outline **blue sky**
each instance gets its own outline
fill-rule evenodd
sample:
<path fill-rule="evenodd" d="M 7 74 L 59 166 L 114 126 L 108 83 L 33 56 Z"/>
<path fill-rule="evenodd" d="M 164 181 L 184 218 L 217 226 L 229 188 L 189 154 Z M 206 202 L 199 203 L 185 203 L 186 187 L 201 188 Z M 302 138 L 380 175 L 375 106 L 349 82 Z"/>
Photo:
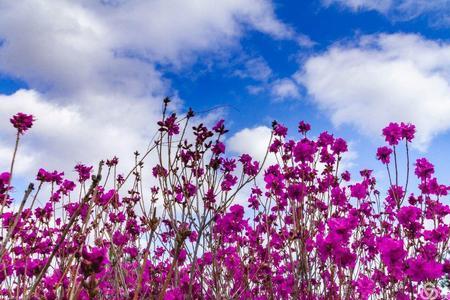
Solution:
<path fill-rule="evenodd" d="M 417 124 L 418 134 L 413 156 L 428 156 L 436 165 L 442 181 L 448 181 L 450 174 L 446 167 L 450 162 L 447 150 L 450 146 L 450 1 L 392 0 L 336 0 L 288 1 L 255 0 L 179 1 L 175 0 L 29 1 L 0 2 L 0 116 L 3 121 L 0 127 L 0 157 L 3 170 L 8 164 L 13 138 L 6 118 L 17 111 L 31 112 L 39 117 L 36 126 L 21 150 L 18 174 L 25 177 L 39 166 L 66 170 L 69 174 L 75 162 L 92 162 L 116 154 L 123 157 L 145 146 L 158 119 L 160 99 L 168 94 L 175 99 L 179 110 L 191 107 L 197 111 L 220 108 L 200 117 L 209 122 L 225 117 L 230 127 L 229 148 L 235 152 L 250 152 L 258 156 L 263 148 L 249 145 L 248 136 L 258 139 L 250 145 L 256 145 L 266 138 L 267 128 L 275 119 L 289 126 L 293 135 L 298 121 L 305 120 L 312 124 L 314 135 L 325 130 L 347 139 L 352 147 L 346 165 L 356 171 L 362 168 L 381 169 L 375 158 L 376 147 L 382 144 L 380 129 L 389 121 L 407 121 Z"/>

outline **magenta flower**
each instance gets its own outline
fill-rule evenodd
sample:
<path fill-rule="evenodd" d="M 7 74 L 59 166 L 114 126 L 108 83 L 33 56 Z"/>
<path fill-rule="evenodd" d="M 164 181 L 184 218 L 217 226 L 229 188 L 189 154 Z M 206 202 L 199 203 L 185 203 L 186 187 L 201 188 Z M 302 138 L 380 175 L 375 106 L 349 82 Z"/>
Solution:
<path fill-rule="evenodd" d="M 33 122 L 35 121 L 34 117 L 31 115 L 29 115 L 19 112 L 10 119 L 10 121 L 13 125 L 18 131 L 19 135 L 24 133 L 33 126 Z"/>
<path fill-rule="evenodd" d="M 378 148 L 377 151 L 376 155 L 378 160 L 379 160 L 384 164 L 389 164 L 390 162 L 390 156 L 392 153 L 392 149 L 388 147 L 384 146 Z"/>
<path fill-rule="evenodd" d="M 158 124 L 160 127 L 159 131 L 163 132 L 167 132 L 169 136 L 173 136 L 174 135 L 179 134 L 179 125 L 177 122 L 177 118 L 175 113 L 174 113 L 169 117 L 167 118 L 163 121 L 159 121 Z"/>
<path fill-rule="evenodd" d="M 420 257 L 408 259 L 407 262 L 408 267 L 405 273 L 410 277 L 412 281 L 420 282 L 428 280 L 433 280 L 439 278 L 443 275 L 443 265 L 433 260 L 429 260 L 422 256 L 418 256 Z"/>
<path fill-rule="evenodd" d="M 212 128 L 213 131 L 220 134 L 223 134 L 229 131 L 227 130 L 225 130 L 224 121 L 223 119 L 222 119 L 218 121 Z"/>
<path fill-rule="evenodd" d="M 398 123 L 393 123 L 391 122 L 388 126 L 383 129 L 382 132 L 385 137 L 386 143 L 387 141 L 389 145 L 394 146 L 398 144 L 402 137 L 402 129 Z"/>
<path fill-rule="evenodd" d="M 53 182 L 59 185 L 60 184 L 62 183 L 64 173 L 63 172 L 59 173 L 57 171 L 49 172 L 41 168 L 41 170 L 40 168 L 36 177 L 36 180 L 44 182 Z"/>
<path fill-rule="evenodd" d="M 303 122 L 305 121 L 300 121 L 299 125 L 298 126 L 298 131 L 303 134 L 306 134 L 309 130 L 310 132 L 311 128 L 310 124 Z"/>
<path fill-rule="evenodd" d="M 316 144 L 312 141 L 311 141 L 304 139 L 296 144 L 293 150 L 293 154 L 294 156 L 295 162 L 313 162 L 314 158 L 314 154 L 316 153 L 317 149 L 317 148 Z"/>
<path fill-rule="evenodd" d="M 410 142 L 414 139 L 415 131 L 416 133 L 415 125 L 411 124 L 406 124 L 402 122 L 400 125 L 401 129 L 402 139 L 403 137 L 406 141 Z"/>
<path fill-rule="evenodd" d="M 259 162 L 256 161 L 252 162 L 252 158 L 251 156 L 247 154 L 243 154 L 239 159 L 239 161 L 243 164 L 243 168 L 244 174 L 248 175 L 249 176 L 255 176 L 257 173 L 259 169 Z"/>
<path fill-rule="evenodd" d="M 338 155 L 347 151 L 348 151 L 348 147 L 346 142 L 345 140 L 341 138 L 337 138 L 336 140 L 335 138 L 333 145 L 331 146 L 331 150 L 336 154 Z"/>
<path fill-rule="evenodd" d="M 81 257 L 83 258 L 81 262 L 80 269 L 81 273 L 86 277 L 92 274 L 96 274 L 102 272 L 106 266 L 109 262 L 107 256 L 107 248 L 101 248 L 95 247 L 89 252 L 85 245 L 82 250 Z"/>
<path fill-rule="evenodd" d="M 112 159 L 108 159 L 106 162 L 106 164 L 108 167 L 112 167 L 117 165 L 119 161 L 119 160 L 115 155 Z"/>
<path fill-rule="evenodd" d="M 320 134 L 318 138 L 317 145 L 321 147 L 327 147 L 328 145 L 332 145 L 334 141 L 334 139 L 333 135 L 325 131 Z"/>
<path fill-rule="evenodd" d="M 367 300 L 372 294 L 374 290 L 375 286 L 375 284 L 372 279 L 371 279 L 364 275 L 363 275 L 358 278 L 358 279 L 356 283 L 357 289 L 360 296 L 360 299 Z"/>
<path fill-rule="evenodd" d="M 0 195 L 4 194 L 7 190 L 11 188 L 9 185 L 11 176 L 9 172 L 2 172 L 4 173 L 0 173 Z"/>
<path fill-rule="evenodd" d="M 351 196 L 361 200 L 362 199 L 364 199 L 367 195 L 367 186 L 363 183 L 356 183 L 350 187 L 351 195 Z"/>
<path fill-rule="evenodd" d="M 415 173 L 418 177 L 419 179 L 424 180 L 431 178 L 431 177 L 434 173 L 434 166 L 425 158 L 420 158 L 422 159 L 417 159 L 415 165 Z"/>
<path fill-rule="evenodd" d="M 128 241 L 128 238 L 126 234 L 123 234 L 119 231 L 115 231 L 113 235 L 113 242 L 116 246 L 120 247 L 125 245 Z"/>
<path fill-rule="evenodd" d="M 221 187 L 222 191 L 230 191 L 235 184 L 236 184 L 238 179 L 237 177 L 230 174 L 226 174 L 224 177 L 223 182 L 222 180 Z"/>
<path fill-rule="evenodd" d="M 418 220 L 421 215 L 421 209 L 413 206 L 404 206 L 398 211 L 397 216 L 399 223 L 403 225 L 408 226 L 412 223 L 414 223 Z"/>
<path fill-rule="evenodd" d="M 287 127 L 284 126 L 280 124 L 276 124 L 274 128 L 274 135 L 277 136 L 282 137 L 286 137 L 288 131 Z"/>
<path fill-rule="evenodd" d="M 223 142 L 217 141 L 213 146 L 211 150 L 215 155 L 219 155 L 223 153 L 225 153 L 225 144 L 221 143 Z"/>
<path fill-rule="evenodd" d="M 377 246 L 380 252 L 382 262 L 387 266 L 388 270 L 395 279 L 400 280 L 403 278 L 403 274 L 402 265 L 404 258 L 408 255 L 404 249 L 403 245 L 403 241 L 394 239 L 389 237 L 383 237 L 378 239 Z"/>
<path fill-rule="evenodd" d="M 93 168 L 93 166 L 88 167 L 82 164 L 78 164 L 75 166 L 75 170 L 78 172 L 79 178 L 79 182 L 82 183 L 89 179 L 91 175 L 91 172 Z"/>

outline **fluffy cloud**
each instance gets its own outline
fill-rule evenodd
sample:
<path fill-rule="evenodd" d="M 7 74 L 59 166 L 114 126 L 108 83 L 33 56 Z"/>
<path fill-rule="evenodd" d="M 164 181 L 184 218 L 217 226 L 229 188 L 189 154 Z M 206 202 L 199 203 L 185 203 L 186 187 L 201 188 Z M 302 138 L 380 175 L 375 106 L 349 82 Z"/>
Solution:
<path fill-rule="evenodd" d="M 121 102 L 117 99 L 111 98 L 106 99 L 112 106 L 109 110 L 90 112 L 90 107 L 76 104 L 60 105 L 37 92 L 32 90 L 20 90 L 9 96 L 0 95 L 0 101 L 2 105 L 0 111 L 0 130 L 2 138 L 0 145 L 0 169 L 8 169 L 15 135 L 14 128 L 8 123 L 8 118 L 16 112 L 23 110 L 34 115 L 37 120 L 34 126 L 22 139 L 17 161 L 18 165 L 16 174 L 23 175 L 40 167 L 64 169 L 69 174 L 76 162 L 95 164 L 102 159 L 111 158 L 115 155 L 120 156 L 122 167 L 126 170 L 132 167 L 132 152 L 136 150 L 143 151 L 147 147 L 154 130 L 154 124 L 157 120 L 158 116 L 157 112 L 150 107 L 147 101 Z"/>
<path fill-rule="evenodd" d="M 296 76 L 297 80 L 306 87 L 313 101 L 330 114 L 334 125 L 348 124 L 352 125 L 364 133 L 375 136 L 380 134 L 380 129 L 390 121 L 404 121 L 416 124 L 418 131 L 415 145 L 424 151 L 435 135 L 447 131 L 450 127 L 450 54 L 450 44 L 428 40 L 416 35 L 393 34 L 361 37 L 355 44 L 336 44 L 325 52 L 307 59 L 303 68 Z"/>
<path fill-rule="evenodd" d="M 266 154 L 266 151 L 269 145 L 272 130 L 266 126 L 260 126 L 253 128 L 245 128 L 235 134 L 227 140 L 228 149 L 235 153 L 240 154 L 249 154 L 255 159 L 261 162 L 263 161 Z"/>
<path fill-rule="evenodd" d="M 255 57 L 257 58 L 252 58 L 248 60 L 244 63 L 244 68 L 236 70 L 233 74 L 241 78 L 250 78 L 257 81 L 266 81 L 270 78 L 272 74 L 272 70 L 265 60 L 261 57 Z"/>
<path fill-rule="evenodd" d="M 276 18 L 272 4 L 269 0 L 230 0 L 216 1 L 198 0 L 190 1 L 174 0 L 72 1 L 54 0 L 46 1 L 0 1 L 0 73 L 23 80 L 29 86 L 29 90 L 21 90 L 10 96 L 1 95 L 0 118 L 0 136 L 4 137 L 0 143 L 1 168 L 4 169 L 12 149 L 10 138 L 13 134 L 7 121 L 9 116 L 18 111 L 36 114 L 38 119 L 34 128 L 25 139 L 20 153 L 22 162 L 16 170 L 24 174 L 42 165 L 51 168 L 70 170 L 77 161 L 95 163 L 98 159 L 116 155 L 129 157 L 135 149 L 145 149 L 155 129 L 154 125 L 160 113 L 160 99 L 167 94 L 176 94 L 160 70 L 166 68 L 180 69 L 195 61 L 199 54 L 214 53 L 237 46 L 240 38 L 249 30 L 256 30 L 278 39 L 294 39 L 295 32 Z"/>
<path fill-rule="evenodd" d="M 298 84 L 297 86 L 296 82 L 289 78 L 284 78 L 282 79 L 277 80 L 272 84 L 271 89 L 271 93 L 273 97 L 277 100 L 281 100 L 288 99 L 297 98 L 300 96 Z"/>

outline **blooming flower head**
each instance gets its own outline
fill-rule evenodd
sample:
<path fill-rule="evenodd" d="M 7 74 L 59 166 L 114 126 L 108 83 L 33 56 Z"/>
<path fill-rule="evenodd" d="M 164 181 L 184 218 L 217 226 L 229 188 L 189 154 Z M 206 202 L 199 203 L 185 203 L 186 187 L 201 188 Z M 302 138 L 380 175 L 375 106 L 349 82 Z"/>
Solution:
<path fill-rule="evenodd" d="M 416 222 L 421 215 L 421 209 L 417 207 L 413 206 L 403 206 L 399 211 L 397 215 L 400 224 L 408 226 L 410 224 Z"/>
<path fill-rule="evenodd" d="M 375 287 L 374 281 L 364 275 L 363 275 L 359 277 L 356 283 L 357 288 L 358 292 L 360 295 L 361 299 L 369 299 L 369 296 L 372 295 L 373 291 Z"/>
<path fill-rule="evenodd" d="M 79 178 L 79 182 L 82 183 L 89 179 L 90 177 L 91 172 L 93 168 L 93 166 L 88 167 L 82 164 L 78 164 L 75 166 L 75 170 L 78 172 Z"/>
<path fill-rule="evenodd" d="M 82 260 L 80 268 L 82 274 L 86 277 L 92 274 L 96 274 L 102 272 L 108 262 L 107 253 L 107 248 L 101 248 L 95 247 L 89 252 L 85 245 L 82 250 L 81 257 L 82 255 Z"/>
<path fill-rule="evenodd" d="M 19 134 L 23 134 L 24 133 L 29 129 L 31 128 L 35 119 L 32 115 L 29 115 L 19 112 L 10 119 L 10 121 L 17 130 L 18 130 Z"/>
<path fill-rule="evenodd" d="M 293 154 L 294 156 L 295 162 L 313 162 L 314 158 L 314 154 L 316 153 L 317 149 L 317 148 L 316 144 L 312 141 L 306 140 L 302 140 L 296 144 L 293 150 Z"/>
<path fill-rule="evenodd" d="M 398 280 L 399 280 L 403 277 L 402 268 L 402 264 L 404 259 L 407 255 L 407 253 L 404 249 L 403 241 L 394 239 L 389 237 L 382 237 L 378 239 L 377 244 L 378 249 L 380 252 L 382 261 L 387 267 L 392 276 Z"/>
<path fill-rule="evenodd" d="M 179 126 L 177 122 L 177 118 L 175 113 L 172 114 L 172 115 L 163 121 L 160 121 L 157 123 L 160 127 L 159 131 L 163 132 L 167 132 L 169 136 L 173 136 L 174 135 L 179 134 Z"/>
<path fill-rule="evenodd" d="M 225 144 L 221 143 L 223 142 L 217 141 L 213 146 L 211 150 L 215 155 L 219 155 L 225 152 Z"/>
<path fill-rule="evenodd" d="M 299 125 L 298 126 L 298 131 L 303 134 L 306 134 L 309 130 L 310 132 L 311 128 L 310 124 L 303 122 L 305 121 L 300 121 Z"/>
<path fill-rule="evenodd" d="M 376 155 L 378 160 L 379 160 L 384 164 L 389 164 L 390 162 L 390 156 L 392 153 L 392 149 L 388 147 L 384 146 L 378 148 L 377 151 Z"/>
<path fill-rule="evenodd" d="M 9 185 L 10 179 L 11 177 L 9 172 L 2 172 L 4 173 L 0 173 L 0 194 L 1 194 L 5 193 L 7 189 L 11 188 Z"/>
<path fill-rule="evenodd" d="M 274 135 L 277 136 L 282 137 L 286 137 L 288 131 L 287 127 L 284 126 L 280 124 L 276 124 L 274 128 Z"/>
<path fill-rule="evenodd" d="M 359 199 L 364 199 L 367 195 L 367 186 L 363 183 L 356 183 L 350 187 L 351 195 L 351 196 L 356 198 Z"/>
<path fill-rule="evenodd" d="M 36 177 L 36 180 L 44 182 L 54 182 L 58 184 L 58 185 L 62 183 L 64 173 L 63 172 L 59 173 L 56 170 L 52 172 L 49 172 L 42 168 L 40 168 Z"/>
<path fill-rule="evenodd" d="M 398 123 L 393 123 L 391 122 L 388 126 L 383 129 L 382 132 L 384 136 L 386 141 L 389 145 L 393 146 L 398 144 L 402 137 L 402 129 Z"/>
<path fill-rule="evenodd" d="M 224 121 L 223 119 L 222 119 L 218 121 L 212 128 L 213 131 L 220 134 L 223 134 L 229 131 L 227 130 L 225 130 Z"/>
<path fill-rule="evenodd" d="M 404 138 L 406 141 L 411 142 L 413 139 L 416 131 L 415 126 L 416 125 L 410 124 L 406 124 L 402 122 L 400 125 L 401 129 L 401 134 L 403 139 Z"/>
<path fill-rule="evenodd" d="M 433 260 L 429 260 L 422 256 L 416 258 L 412 258 L 407 260 L 408 270 L 407 268 L 406 273 L 411 279 L 413 281 L 419 282 L 427 280 L 433 280 L 439 278 L 443 275 L 443 265 Z"/>
<path fill-rule="evenodd" d="M 334 153 L 339 155 L 340 154 L 345 152 L 349 149 L 348 148 L 347 144 L 345 140 L 341 138 L 336 138 L 332 146 L 331 147 L 331 151 L 332 149 Z"/>
<path fill-rule="evenodd" d="M 434 166 L 425 158 L 420 158 L 422 159 L 417 159 L 416 162 L 415 167 L 416 165 L 415 172 L 415 173 L 418 177 L 418 178 L 423 180 L 431 178 L 431 177 L 434 173 Z"/>
<path fill-rule="evenodd" d="M 113 237 L 113 242 L 116 246 L 120 246 L 119 247 L 124 245 L 128 242 L 128 238 L 126 234 L 123 234 L 118 230 L 114 232 Z"/>

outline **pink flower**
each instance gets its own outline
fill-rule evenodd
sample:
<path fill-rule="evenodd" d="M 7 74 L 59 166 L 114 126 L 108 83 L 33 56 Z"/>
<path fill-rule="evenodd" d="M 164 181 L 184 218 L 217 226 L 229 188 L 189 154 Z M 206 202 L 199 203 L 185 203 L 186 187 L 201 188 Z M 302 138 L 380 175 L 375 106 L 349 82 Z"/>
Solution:
<path fill-rule="evenodd" d="M 415 165 L 415 173 L 418 177 L 419 179 L 424 180 L 430 178 L 434 173 L 434 166 L 425 158 L 420 158 L 422 159 L 417 159 Z"/>
<path fill-rule="evenodd" d="M 120 247 L 124 245 L 128 242 L 128 238 L 127 235 L 123 234 L 119 231 L 115 231 L 113 235 L 113 242 L 115 245 Z"/>
<path fill-rule="evenodd" d="M 388 147 L 384 146 L 378 148 L 377 151 L 376 155 L 378 160 L 379 160 L 384 164 L 389 164 L 390 162 L 390 156 L 392 153 L 392 149 Z"/>
<path fill-rule="evenodd" d="M 347 144 L 345 140 L 341 138 L 336 138 L 338 139 L 335 139 L 334 143 L 331 147 L 331 150 L 335 153 L 333 154 L 338 154 L 338 155 L 347 151 L 348 149 L 348 148 Z"/>
<path fill-rule="evenodd" d="M 277 136 L 282 137 L 286 137 L 288 131 L 287 127 L 284 126 L 280 124 L 276 124 L 274 128 L 274 135 Z"/>
<path fill-rule="evenodd" d="M 229 131 L 227 130 L 225 130 L 224 121 L 223 119 L 222 119 L 218 121 L 212 128 L 213 131 L 220 134 L 223 134 Z"/>
<path fill-rule="evenodd" d="M 230 174 L 225 174 L 224 178 L 221 184 L 221 187 L 222 191 L 230 191 L 232 188 L 237 182 L 237 177 Z"/>
<path fill-rule="evenodd" d="M 421 209 L 418 208 L 413 206 L 405 206 L 401 208 L 397 214 L 397 217 L 399 221 L 399 223 L 403 225 L 408 226 L 412 223 L 416 222 L 419 218 L 421 215 Z"/>
<path fill-rule="evenodd" d="M 36 180 L 44 182 L 53 182 L 59 185 L 60 184 L 62 183 L 64 173 L 63 172 L 59 173 L 57 171 L 49 172 L 41 168 L 41 170 L 40 168 L 36 177 Z"/>
<path fill-rule="evenodd" d="M 445 225 L 439 225 L 436 229 L 430 230 L 425 230 L 423 233 L 424 239 L 433 243 L 437 243 L 442 242 L 448 239 L 450 232 L 449 226 Z"/>
<path fill-rule="evenodd" d="M 218 141 L 214 145 L 211 150 L 215 155 L 219 155 L 225 152 L 225 146 L 222 142 Z"/>
<path fill-rule="evenodd" d="M 9 172 L 2 172 L 4 173 L 0 173 L 0 196 L 5 193 L 8 189 L 11 189 L 11 186 L 9 186 L 10 180 L 11 177 Z"/>
<path fill-rule="evenodd" d="M 360 296 L 360 299 L 367 300 L 372 294 L 374 290 L 375 286 L 375 284 L 372 279 L 369 278 L 365 275 L 361 275 L 358 279 L 356 283 L 357 289 Z"/>
<path fill-rule="evenodd" d="M 106 164 L 108 167 L 112 167 L 117 165 L 119 161 L 119 160 L 115 155 L 110 161 L 109 158 L 106 162 Z"/>
<path fill-rule="evenodd" d="M 402 137 L 402 129 L 398 123 L 393 123 L 391 122 L 388 126 L 383 129 L 382 132 L 385 137 L 386 143 L 387 141 L 389 145 L 394 146 L 398 144 Z"/>
<path fill-rule="evenodd" d="M 443 265 L 433 260 L 428 260 L 423 257 L 424 256 L 420 256 L 416 258 L 412 258 L 407 260 L 407 264 L 408 268 L 407 267 L 406 273 L 411 279 L 413 281 L 419 282 L 429 280 L 433 280 L 439 278 L 443 275 Z"/>
<path fill-rule="evenodd" d="M 317 149 L 317 147 L 315 143 L 306 139 L 304 139 L 296 144 L 293 150 L 293 154 L 294 156 L 295 162 L 313 162 L 314 158 L 314 154 L 316 153 Z"/>
<path fill-rule="evenodd" d="M 333 135 L 325 131 L 320 134 L 317 140 L 317 145 L 321 147 L 327 147 L 328 145 L 332 145 L 334 141 L 334 139 Z"/>
<path fill-rule="evenodd" d="M 363 183 L 356 183 L 350 187 L 351 195 L 351 196 L 361 200 L 367 197 L 367 186 Z"/>
<path fill-rule="evenodd" d="M 75 170 L 78 172 L 79 178 L 79 182 L 82 183 L 89 179 L 93 168 L 93 166 L 88 167 L 82 164 L 78 164 L 75 166 Z"/>
<path fill-rule="evenodd" d="M 85 245 L 82 250 L 81 257 L 82 255 L 82 260 L 80 268 L 82 274 L 86 277 L 90 275 L 102 272 L 105 267 L 109 262 L 107 258 L 107 248 L 101 248 L 95 247 L 89 252 Z"/>
<path fill-rule="evenodd" d="M 378 239 L 377 244 L 378 250 L 380 251 L 381 257 L 382 262 L 387 266 L 388 270 L 395 279 L 400 280 L 403 278 L 402 263 L 407 254 L 403 246 L 403 241 L 394 239 L 390 237 L 382 237 Z"/>
<path fill-rule="evenodd" d="M 243 169 L 244 173 L 245 174 L 249 176 L 255 176 L 258 172 L 259 168 L 259 164 L 257 161 L 253 162 L 252 163 L 252 158 L 251 156 L 247 154 L 242 154 L 239 160 L 243 165 Z"/>
<path fill-rule="evenodd" d="M 344 190 L 342 190 L 338 187 L 334 187 L 331 191 L 331 200 L 332 204 L 340 206 L 344 206 L 348 201 L 347 197 Z"/>
<path fill-rule="evenodd" d="M 32 115 L 29 115 L 19 112 L 10 119 L 10 121 L 13 125 L 18 131 L 19 135 L 24 133 L 33 126 L 34 118 Z"/>
<path fill-rule="evenodd" d="M 415 125 L 411 124 L 410 123 L 406 124 L 402 122 L 400 126 L 401 127 L 401 131 L 402 137 L 403 138 L 407 141 L 410 142 L 414 139 L 415 131 Z"/>
<path fill-rule="evenodd" d="M 303 134 L 306 134 L 309 130 L 310 132 L 311 128 L 310 124 L 303 122 L 305 121 L 300 121 L 299 125 L 298 126 L 298 131 Z"/>
<path fill-rule="evenodd" d="M 169 117 L 164 120 L 165 121 L 160 121 L 157 123 L 160 127 L 159 131 L 163 132 L 167 132 L 169 136 L 173 136 L 174 135 L 179 134 L 179 126 L 176 120 L 177 120 L 176 114 L 174 113 Z"/>

